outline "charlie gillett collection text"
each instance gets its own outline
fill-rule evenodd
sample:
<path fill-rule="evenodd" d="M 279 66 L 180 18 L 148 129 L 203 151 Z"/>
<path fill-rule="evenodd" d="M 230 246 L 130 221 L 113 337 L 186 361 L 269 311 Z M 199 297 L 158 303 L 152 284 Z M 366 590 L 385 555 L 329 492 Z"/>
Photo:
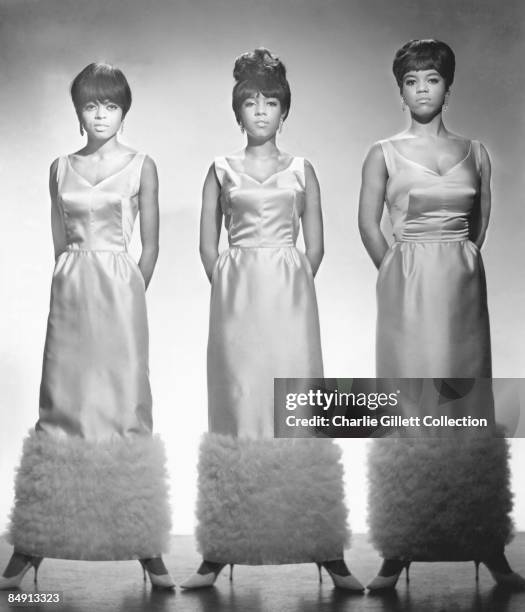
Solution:
<path fill-rule="evenodd" d="M 303 418 L 292 415 L 288 415 L 285 422 L 288 427 L 366 427 L 418 427 L 422 426 L 429 427 L 488 427 L 488 420 L 484 418 L 477 418 L 467 417 L 453 418 L 446 416 L 419 416 L 403 417 L 399 415 L 384 415 L 378 418 L 369 416 L 364 416 L 356 418 L 349 418 L 342 415 L 337 415 L 330 417 L 317 415 L 307 418 Z"/>

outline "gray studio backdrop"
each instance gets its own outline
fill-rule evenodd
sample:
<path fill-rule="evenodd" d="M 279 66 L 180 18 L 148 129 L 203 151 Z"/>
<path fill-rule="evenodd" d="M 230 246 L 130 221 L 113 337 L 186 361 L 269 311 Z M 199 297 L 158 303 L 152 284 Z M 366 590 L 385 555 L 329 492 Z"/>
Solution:
<path fill-rule="evenodd" d="M 287 64 L 292 91 L 292 108 L 280 142 L 284 149 L 307 158 L 315 165 L 322 187 L 327 251 L 317 281 L 326 371 L 331 377 L 374 376 L 375 271 L 361 244 L 356 224 L 361 162 L 370 144 L 403 129 L 405 118 L 390 69 L 393 52 L 409 38 L 433 36 L 447 41 L 457 53 L 457 73 L 446 118 L 451 129 L 484 142 L 493 158 L 494 199 L 492 220 L 484 255 L 487 273 L 495 376 L 523 376 L 524 360 L 519 349 L 524 337 L 525 294 L 522 269 L 524 258 L 524 135 L 522 115 L 524 84 L 522 77 L 524 5 L 517 0 L 323 0 L 155 0 L 145 3 L 140 0 L 0 0 L 0 163 L 2 186 L 0 233 L 1 312 L 0 323 L 0 386 L 3 403 L 0 439 L 0 531 L 5 527 L 12 498 L 12 481 L 24 435 L 37 417 L 39 381 L 53 261 L 47 189 L 48 166 L 55 156 L 78 149 L 82 143 L 67 88 L 74 75 L 90 61 L 105 59 L 123 68 L 131 84 L 135 98 L 122 135 L 125 142 L 150 154 L 158 164 L 161 186 L 161 252 L 157 270 L 148 294 L 151 339 L 150 364 L 156 428 L 167 443 L 171 476 L 175 534 L 192 532 L 198 442 L 206 426 L 205 358 L 208 318 L 209 287 L 198 258 L 198 221 L 202 180 L 214 156 L 241 148 L 243 142 L 230 108 L 233 59 L 242 52 L 263 44 L 278 53 Z M 343 442 L 352 529 L 366 531 L 365 441 Z M 525 445 L 519 440 L 512 443 L 517 527 L 525 528 L 525 489 L 522 483 Z"/>

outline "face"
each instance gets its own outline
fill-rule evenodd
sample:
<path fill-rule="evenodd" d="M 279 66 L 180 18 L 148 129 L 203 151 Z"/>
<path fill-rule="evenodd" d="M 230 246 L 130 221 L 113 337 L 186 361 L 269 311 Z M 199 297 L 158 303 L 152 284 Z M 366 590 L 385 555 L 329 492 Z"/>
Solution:
<path fill-rule="evenodd" d="M 401 93 L 405 102 L 412 114 L 422 116 L 435 114 L 441 111 L 447 91 L 445 80 L 435 69 L 409 71 L 403 77 Z"/>
<path fill-rule="evenodd" d="M 86 103 L 81 110 L 81 122 L 88 136 L 94 139 L 101 140 L 106 140 L 114 136 L 118 131 L 122 122 L 122 111 L 121 107 L 109 100 L 103 101 L 91 101 Z"/>
<path fill-rule="evenodd" d="M 282 115 L 281 102 L 276 98 L 265 97 L 262 93 L 257 93 L 256 96 L 248 98 L 242 103 L 240 111 L 240 120 L 248 135 L 258 139 L 267 139 L 273 137 L 279 129 Z"/>

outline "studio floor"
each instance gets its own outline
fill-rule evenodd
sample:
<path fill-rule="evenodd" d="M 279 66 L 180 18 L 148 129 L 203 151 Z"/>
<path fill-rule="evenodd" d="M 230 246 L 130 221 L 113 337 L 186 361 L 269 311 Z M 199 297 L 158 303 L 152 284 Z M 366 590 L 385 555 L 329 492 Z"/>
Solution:
<path fill-rule="evenodd" d="M 229 582 L 229 570 L 218 578 L 215 587 L 196 591 L 181 591 L 165 592 L 152 590 L 150 584 L 143 582 L 141 568 L 137 562 L 86 562 L 45 559 L 39 571 L 38 589 L 33 588 L 32 569 L 26 576 L 18 593 L 54 591 L 62 591 L 64 602 L 59 608 L 56 604 L 43 604 L 20 607 L 8 603 L 8 592 L 0 592 L 0 611 L 27 610 L 43 611 L 57 609 L 66 612 L 96 612 L 100 611 L 123 612 L 156 611 L 199 612 L 521 612 L 525 609 L 525 592 L 509 593 L 496 586 L 485 567 L 480 567 L 480 581 L 476 583 L 473 563 L 415 563 L 410 569 L 410 583 L 406 584 L 404 573 L 395 591 L 380 595 L 353 595 L 334 589 L 329 577 L 324 573 L 323 583 L 319 584 L 315 564 L 252 567 L 235 566 L 233 581 Z M 191 536 L 174 536 L 171 554 L 165 556 L 165 561 L 178 585 L 197 567 L 200 559 Z M 345 553 L 350 569 L 364 584 L 373 577 L 379 565 L 379 558 L 368 542 L 366 535 L 353 535 L 353 547 Z M 525 533 L 519 533 L 507 548 L 507 555 L 514 569 L 525 576 Z M 3 539 L 0 543 L 0 565 L 4 567 L 11 553 L 10 547 Z"/>

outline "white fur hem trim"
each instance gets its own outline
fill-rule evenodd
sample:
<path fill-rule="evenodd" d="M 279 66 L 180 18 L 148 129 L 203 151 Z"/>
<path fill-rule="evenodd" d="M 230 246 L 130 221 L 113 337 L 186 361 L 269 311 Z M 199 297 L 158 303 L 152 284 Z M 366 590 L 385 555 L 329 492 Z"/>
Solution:
<path fill-rule="evenodd" d="M 56 558 L 94 560 L 109 560 L 151 557 L 167 550 L 169 542 L 170 520 L 164 448 L 159 437 L 139 436 L 96 443 L 78 437 L 58 438 L 43 432 L 31 432 L 24 444 L 22 460 L 15 480 L 15 504 L 11 517 L 9 539 L 18 551 L 28 554 Z"/>
<path fill-rule="evenodd" d="M 343 470 L 340 459 L 341 451 L 331 440 L 309 439 L 286 440 L 280 439 L 248 440 L 217 434 L 206 434 L 200 448 L 197 540 L 200 552 L 206 560 L 242 564 L 277 564 L 319 561 L 342 558 L 343 548 L 349 543 L 349 531 L 346 524 L 347 512 L 343 497 Z"/>
<path fill-rule="evenodd" d="M 401 558 L 417 560 L 482 560 L 493 554 L 511 539 L 512 531 L 511 511 L 512 507 L 512 495 L 510 491 L 507 441 L 502 438 L 475 438 L 443 439 L 375 439 L 369 453 L 369 524 L 372 543 L 385 558 Z"/>

